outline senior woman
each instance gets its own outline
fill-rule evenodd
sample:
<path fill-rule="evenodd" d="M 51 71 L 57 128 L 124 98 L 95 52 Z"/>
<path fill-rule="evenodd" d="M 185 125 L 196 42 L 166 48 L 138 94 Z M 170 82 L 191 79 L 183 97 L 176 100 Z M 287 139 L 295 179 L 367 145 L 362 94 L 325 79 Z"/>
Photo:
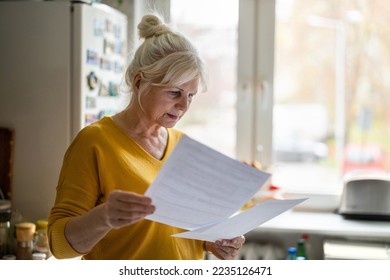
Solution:
<path fill-rule="evenodd" d="M 221 259 L 234 259 L 246 239 L 242 236 L 227 240 L 220 240 L 215 243 L 170 237 L 173 234 L 182 232 L 182 229 L 143 219 L 148 215 L 153 213 L 155 208 L 150 198 L 143 195 L 184 133 L 173 128 L 188 110 L 192 100 L 199 90 L 205 88 L 204 66 L 193 45 L 182 35 L 171 30 L 158 15 L 150 14 L 144 16 L 138 26 L 140 37 L 144 40 L 135 53 L 133 58 L 126 71 L 126 82 L 132 95 L 128 107 L 112 117 L 105 117 L 81 130 L 69 147 L 65 155 L 58 183 L 55 203 L 50 213 L 48 233 L 52 253 L 57 258 L 108 259 L 142 259 L 203 259 L 206 250 Z"/>

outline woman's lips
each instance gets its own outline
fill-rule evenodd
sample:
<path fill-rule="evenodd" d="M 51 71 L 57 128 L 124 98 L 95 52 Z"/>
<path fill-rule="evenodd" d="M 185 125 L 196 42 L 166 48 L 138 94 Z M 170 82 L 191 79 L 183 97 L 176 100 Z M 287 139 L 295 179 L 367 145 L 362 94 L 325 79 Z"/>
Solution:
<path fill-rule="evenodd" d="M 175 121 L 179 119 L 181 117 L 171 114 L 167 113 L 167 115 L 170 119 L 175 120 Z"/>

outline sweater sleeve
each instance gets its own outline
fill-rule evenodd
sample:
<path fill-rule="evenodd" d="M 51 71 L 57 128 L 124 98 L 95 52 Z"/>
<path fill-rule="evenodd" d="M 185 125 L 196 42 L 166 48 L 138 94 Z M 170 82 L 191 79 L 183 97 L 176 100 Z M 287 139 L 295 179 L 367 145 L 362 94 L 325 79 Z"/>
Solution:
<path fill-rule="evenodd" d="M 67 222 L 73 217 L 83 215 L 98 204 L 101 195 L 99 185 L 98 170 L 96 156 L 97 150 L 94 144 L 94 132 L 89 128 L 80 132 L 68 149 L 64 157 L 63 163 L 58 182 L 55 203 L 49 215 L 48 234 L 51 251 L 56 258 L 73 258 L 81 255 L 74 250 L 65 237 L 64 230 Z"/>

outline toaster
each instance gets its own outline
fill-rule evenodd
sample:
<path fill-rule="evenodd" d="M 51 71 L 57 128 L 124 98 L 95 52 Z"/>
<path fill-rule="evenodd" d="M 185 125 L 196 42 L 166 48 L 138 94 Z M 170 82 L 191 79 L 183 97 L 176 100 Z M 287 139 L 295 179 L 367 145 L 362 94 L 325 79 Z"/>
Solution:
<path fill-rule="evenodd" d="M 351 219 L 378 220 L 390 220 L 390 178 L 389 174 L 360 174 L 358 175 L 345 177 L 343 181 L 343 189 L 341 197 L 340 204 L 338 211 L 344 218 Z"/>

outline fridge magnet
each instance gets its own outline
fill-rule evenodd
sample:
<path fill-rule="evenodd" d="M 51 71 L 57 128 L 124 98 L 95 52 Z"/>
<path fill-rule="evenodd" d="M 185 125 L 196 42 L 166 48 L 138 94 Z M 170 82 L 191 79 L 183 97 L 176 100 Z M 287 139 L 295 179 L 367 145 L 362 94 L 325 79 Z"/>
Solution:
<path fill-rule="evenodd" d="M 94 65 L 99 65 L 99 56 L 97 52 L 93 51 L 88 49 L 87 52 L 87 64 Z"/>
<path fill-rule="evenodd" d="M 108 41 L 110 40 L 104 39 L 104 47 L 103 45 L 104 50 L 104 54 L 108 55 L 112 55 L 115 51 L 115 43 Z"/>
<path fill-rule="evenodd" d="M 120 55 L 122 54 L 123 44 L 123 42 L 121 41 L 117 41 L 119 40 L 115 41 L 114 46 L 114 53 Z"/>
<path fill-rule="evenodd" d="M 101 60 L 100 65 L 101 69 L 107 70 L 111 70 L 112 64 L 111 66 L 111 61 L 107 59 L 103 58 L 101 58 Z"/>
<path fill-rule="evenodd" d="M 105 30 L 107 33 L 112 33 L 113 29 L 113 23 L 110 19 L 106 19 L 106 23 L 105 21 L 106 26 L 104 27 L 106 27 Z"/>
<path fill-rule="evenodd" d="M 97 107 L 97 102 L 96 97 L 87 96 L 86 99 L 86 108 L 91 109 L 93 109 Z"/>
<path fill-rule="evenodd" d="M 94 19 L 93 30 L 93 32 L 94 36 L 99 37 L 103 36 L 104 32 L 105 25 L 104 21 L 96 19 Z"/>
<path fill-rule="evenodd" d="M 87 77 L 87 83 L 90 90 L 92 90 L 96 88 L 98 84 L 98 79 L 95 73 L 93 71 L 89 73 Z"/>
<path fill-rule="evenodd" d="M 115 38 L 120 38 L 121 36 L 121 26 L 119 24 L 115 24 L 114 27 L 113 33 L 114 33 Z"/>
<path fill-rule="evenodd" d="M 85 114 L 85 121 L 86 125 L 88 125 L 98 120 L 98 118 L 99 120 L 98 115 L 94 114 Z"/>
<path fill-rule="evenodd" d="M 109 83 L 109 96 L 118 96 L 119 94 L 119 86 L 115 83 L 111 81 Z"/>
<path fill-rule="evenodd" d="M 116 113 L 117 112 L 112 109 L 104 109 L 106 110 L 101 110 L 98 115 L 99 120 L 100 119 L 106 116 L 110 116 Z"/>
<path fill-rule="evenodd" d="M 98 94 L 100 96 L 108 96 L 109 94 L 108 87 L 103 83 L 101 83 L 100 86 Z"/>
<path fill-rule="evenodd" d="M 115 61 L 113 64 L 113 71 L 116 73 L 122 73 L 123 71 L 123 65 L 119 62 Z"/>

